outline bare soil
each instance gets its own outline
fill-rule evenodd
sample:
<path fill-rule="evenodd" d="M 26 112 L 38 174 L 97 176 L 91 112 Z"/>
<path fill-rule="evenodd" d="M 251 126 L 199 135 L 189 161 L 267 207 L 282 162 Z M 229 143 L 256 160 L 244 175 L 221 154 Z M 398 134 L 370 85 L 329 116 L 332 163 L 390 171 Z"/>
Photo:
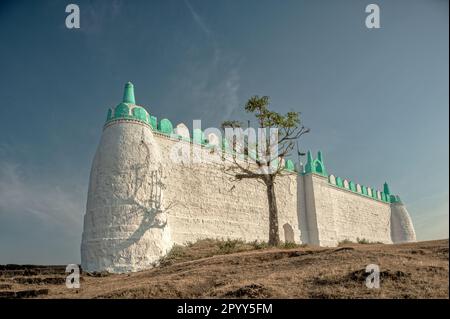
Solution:
<path fill-rule="evenodd" d="M 443 240 L 394 245 L 372 244 L 355 244 L 347 243 L 337 248 L 326 248 L 289 245 L 279 248 L 270 248 L 257 244 L 248 244 L 237 241 L 225 241 L 204 240 L 184 247 L 176 246 L 167 257 L 161 260 L 160 266 L 144 271 L 130 274 L 82 273 L 80 289 L 68 289 L 65 285 L 65 266 L 0 265 L 0 298 L 444 298 L 449 299 L 449 240 Z M 368 274 L 364 271 L 369 264 L 377 264 L 380 269 L 381 284 L 379 289 L 368 289 L 364 283 Z"/>

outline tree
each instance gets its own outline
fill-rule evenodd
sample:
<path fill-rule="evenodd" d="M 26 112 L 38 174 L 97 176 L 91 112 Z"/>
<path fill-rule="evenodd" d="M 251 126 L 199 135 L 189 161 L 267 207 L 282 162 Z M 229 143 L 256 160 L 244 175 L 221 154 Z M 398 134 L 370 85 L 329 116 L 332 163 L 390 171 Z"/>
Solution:
<path fill-rule="evenodd" d="M 284 167 L 283 162 L 285 158 L 289 155 L 294 148 L 296 141 L 303 135 L 309 132 L 309 129 L 303 126 L 300 119 L 300 113 L 296 112 L 289 112 L 283 115 L 273 111 L 269 110 L 269 96 L 254 96 L 249 99 L 245 105 L 245 111 L 254 115 L 257 121 L 259 127 L 258 134 L 259 139 L 252 142 L 248 135 L 244 147 L 239 150 L 245 149 L 245 158 L 232 156 L 233 164 L 228 167 L 227 171 L 234 176 L 235 180 L 240 181 L 244 179 L 256 179 L 263 183 L 266 187 L 269 210 L 269 246 L 275 246 L 279 245 L 278 211 L 275 190 L 276 179 L 280 176 L 290 174 Z M 235 129 L 241 127 L 240 122 L 236 121 L 226 121 L 222 123 L 222 129 L 230 128 Z M 237 144 L 233 137 L 233 150 L 236 150 Z M 251 152 L 252 149 L 257 149 L 257 152 Z M 268 133 L 266 131 L 275 132 L 275 134 Z"/>
<path fill-rule="evenodd" d="M 222 122 L 221 127 L 224 132 L 228 127 L 234 130 L 234 129 L 243 127 L 242 126 L 242 124 L 240 121 L 234 120 L 229 120 Z M 232 143 L 232 149 L 235 150 L 236 150 L 238 141 L 238 137 L 237 136 L 233 136 Z M 233 157 L 235 158 L 235 156 L 233 153 Z"/>
<path fill-rule="evenodd" d="M 229 120 L 222 122 L 222 126 L 221 124 L 222 129 L 229 128 L 238 128 L 242 127 L 242 123 L 240 121 L 234 120 Z"/>

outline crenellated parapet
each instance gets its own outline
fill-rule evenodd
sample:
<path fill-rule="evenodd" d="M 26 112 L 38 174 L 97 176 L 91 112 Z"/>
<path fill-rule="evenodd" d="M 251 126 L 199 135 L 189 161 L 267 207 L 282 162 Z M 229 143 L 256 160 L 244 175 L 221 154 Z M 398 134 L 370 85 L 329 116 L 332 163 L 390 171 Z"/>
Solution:
<path fill-rule="evenodd" d="M 134 85 L 129 81 L 125 86 L 123 98 L 122 102 L 113 108 L 108 108 L 107 117 L 104 127 L 107 127 L 115 123 L 124 122 L 136 122 L 147 126 L 155 133 L 160 136 L 164 136 L 175 140 L 187 142 L 207 148 L 220 147 L 224 153 L 229 154 L 236 155 L 236 152 L 232 149 L 231 144 L 225 137 L 216 136 L 218 134 L 211 133 L 206 136 L 204 131 L 194 127 L 192 137 L 186 124 L 180 123 L 175 127 L 170 120 L 164 118 L 159 121 L 157 117 L 151 114 L 142 106 L 136 104 L 134 92 Z M 295 172 L 295 166 L 292 160 L 288 159 L 283 161 L 285 170 Z"/>
<path fill-rule="evenodd" d="M 171 121 L 165 118 L 158 121 L 157 117 L 151 114 L 142 106 L 136 105 L 133 83 L 126 83 L 122 102 L 115 107 L 108 110 L 105 128 L 115 122 L 138 122 L 147 126 L 158 135 L 167 137 L 176 140 L 184 141 L 204 147 L 209 148 L 220 146 L 223 152 L 236 155 L 226 138 L 220 137 L 213 133 L 206 135 L 201 129 L 195 128 L 191 137 L 186 125 L 181 123 L 174 127 Z M 307 153 L 307 161 L 302 171 L 298 171 L 295 167 L 294 162 L 290 159 L 283 160 L 285 169 L 291 172 L 296 172 L 300 174 L 316 174 L 328 178 L 328 183 L 334 186 L 376 200 L 388 203 L 401 203 L 400 196 L 390 194 L 389 186 L 385 183 L 382 191 L 352 181 L 332 174 L 328 174 L 321 151 L 318 151 L 316 158 L 313 158 L 312 154 L 309 150 Z"/>
<path fill-rule="evenodd" d="M 334 174 L 328 174 L 324 162 L 322 152 L 318 152 L 317 158 L 314 159 L 310 151 L 308 151 L 307 156 L 307 162 L 303 171 L 302 174 L 311 174 L 311 173 L 323 176 L 328 178 L 328 183 L 338 188 L 352 192 L 369 198 L 387 203 L 401 203 L 401 198 L 397 195 L 391 195 L 388 184 L 384 183 L 383 187 L 383 191 L 377 189 L 373 187 L 369 187 L 352 181 L 348 179 L 333 175 Z"/>
<path fill-rule="evenodd" d="M 311 153 L 309 150 L 307 153 L 307 162 L 304 168 L 304 170 L 303 174 L 315 173 L 316 174 L 323 176 L 327 176 L 327 172 L 324 164 L 323 157 L 321 151 L 318 152 L 317 157 L 316 159 L 313 158 Z"/>

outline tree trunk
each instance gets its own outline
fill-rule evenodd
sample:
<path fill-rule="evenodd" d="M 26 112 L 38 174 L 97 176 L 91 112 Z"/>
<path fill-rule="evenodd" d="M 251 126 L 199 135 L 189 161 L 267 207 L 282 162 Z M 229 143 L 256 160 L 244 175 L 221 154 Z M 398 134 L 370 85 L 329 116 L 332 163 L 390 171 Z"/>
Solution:
<path fill-rule="evenodd" d="M 278 212 L 277 208 L 275 192 L 273 180 L 270 178 L 266 183 L 269 208 L 269 246 L 278 246 L 280 241 L 279 237 L 278 216 Z"/>

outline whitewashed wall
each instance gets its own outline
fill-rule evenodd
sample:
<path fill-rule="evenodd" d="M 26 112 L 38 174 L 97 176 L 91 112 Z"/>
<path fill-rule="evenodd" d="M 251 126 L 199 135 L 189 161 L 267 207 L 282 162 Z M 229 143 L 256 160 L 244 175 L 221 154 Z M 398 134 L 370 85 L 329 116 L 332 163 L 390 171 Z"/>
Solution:
<path fill-rule="evenodd" d="M 307 208 L 307 214 L 308 218 L 311 222 L 309 228 L 311 243 L 323 246 L 335 246 L 341 241 L 347 239 L 356 242 L 357 238 L 364 239 L 374 242 L 392 243 L 391 238 L 390 222 L 391 210 L 389 204 L 371 199 L 359 194 L 329 184 L 327 178 L 312 174 L 305 176 Z"/>
<path fill-rule="evenodd" d="M 97 271 L 104 270 L 112 272 L 121 272 L 136 271 L 148 268 L 171 248 L 170 227 L 166 222 L 164 207 L 160 207 L 164 197 L 157 182 L 158 178 L 157 170 L 161 161 L 161 154 L 151 131 L 147 126 L 134 122 L 124 121 L 107 126 L 104 130 L 92 164 L 81 248 L 81 261 L 83 269 L 89 271 Z"/>
<path fill-rule="evenodd" d="M 391 204 L 391 212 L 392 210 L 391 219 L 391 235 L 392 239 L 395 243 L 414 242 L 416 241 L 416 236 L 412 221 L 408 213 L 404 204 L 400 202 Z"/>
<path fill-rule="evenodd" d="M 183 143 L 189 149 L 190 145 L 186 142 L 173 141 L 164 136 L 156 135 L 155 139 L 160 146 L 163 162 L 165 193 L 164 201 L 166 207 L 172 207 L 168 212 L 169 225 L 174 243 L 181 244 L 203 238 L 220 238 L 241 239 L 247 241 L 267 241 L 269 232 L 269 220 L 266 187 L 259 181 L 252 179 L 244 179 L 238 182 L 233 181 L 233 177 L 223 171 L 224 166 L 222 162 L 210 155 L 210 151 L 203 149 L 197 149 L 206 161 L 202 163 L 174 163 L 170 158 L 170 153 L 176 143 Z M 281 240 L 300 242 L 297 212 L 297 189 L 296 174 L 278 179 L 275 188 L 279 214 L 279 228 Z"/>
<path fill-rule="evenodd" d="M 107 270 L 113 272 L 136 271 L 152 267 L 154 263 L 167 253 L 174 243 L 183 244 L 204 238 L 241 239 L 245 241 L 268 241 L 269 217 L 265 184 L 253 179 L 247 179 L 237 182 L 224 171 L 225 164 L 208 149 L 198 147 L 194 157 L 190 150 L 190 143 L 177 141 L 152 131 L 149 127 L 136 121 L 124 120 L 106 125 L 94 159 L 91 172 L 81 249 L 82 268 L 89 271 Z M 358 237 L 374 242 L 392 243 L 391 236 L 394 242 L 415 241 L 413 225 L 405 207 L 399 204 L 393 204 L 393 214 L 389 204 L 366 197 L 328 183 L 328 178 L 313 174 L 303 175 L 292 174 L 278 179 L 275 188 L 279 213 L 279 232 L 282 241 L 311 243 L 323 246 L 335 246 L 342 240 L 356 241 Z M 173 161 L 174 151 L 182 144 L 186 155 L 185 161 Z M 191 163 L 194 159 L 205 158 L 207 162 Z"/>

